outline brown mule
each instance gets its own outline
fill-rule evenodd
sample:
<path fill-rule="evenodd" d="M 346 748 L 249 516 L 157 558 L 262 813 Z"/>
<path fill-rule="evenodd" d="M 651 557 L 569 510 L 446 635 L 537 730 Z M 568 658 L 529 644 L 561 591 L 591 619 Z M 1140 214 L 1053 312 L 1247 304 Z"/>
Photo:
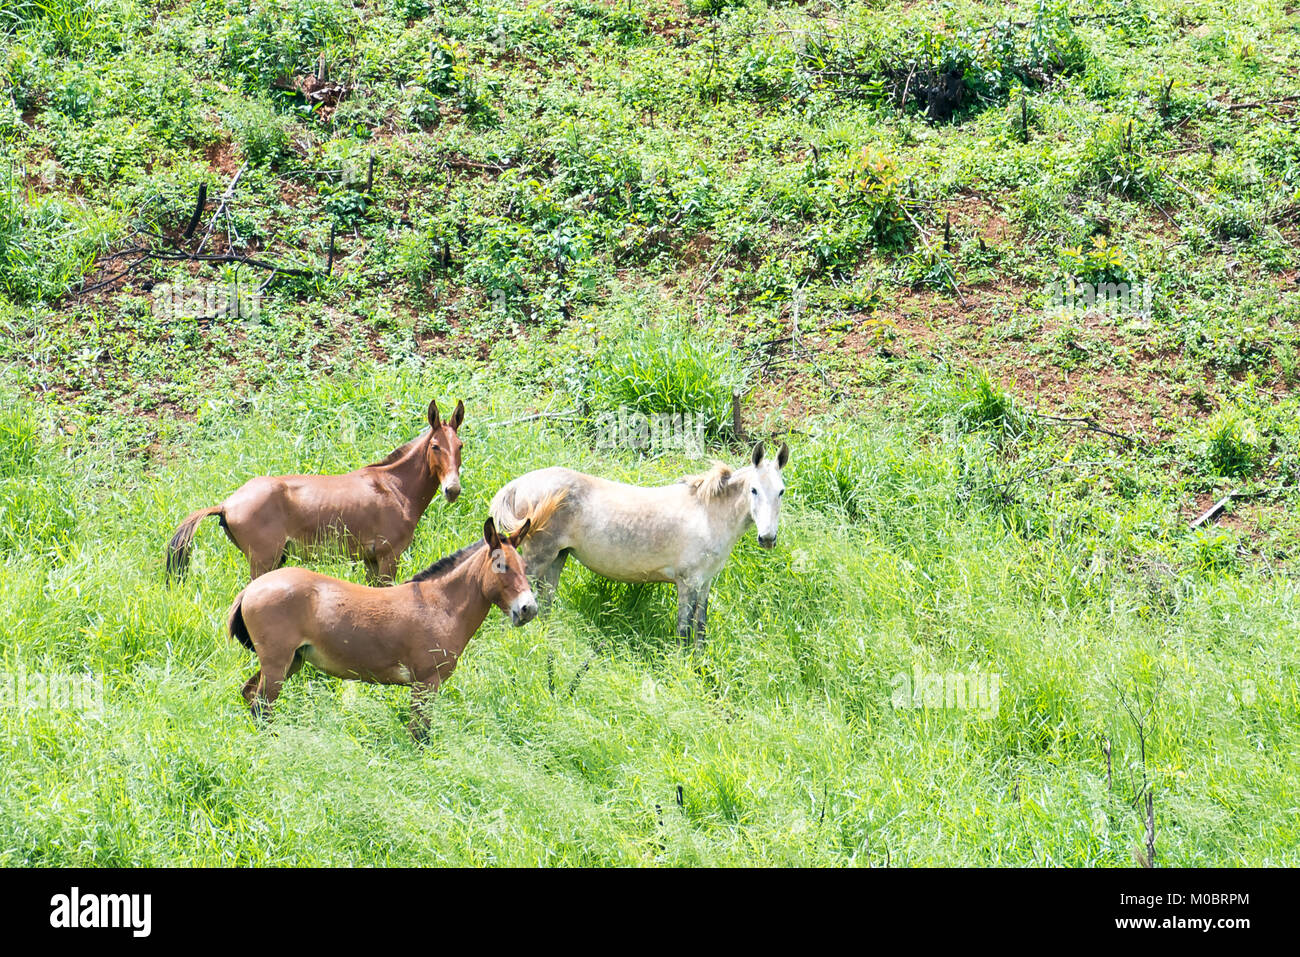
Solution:
<path fill-rule="evenodd" d="M 529 531 L 529 522 L 507 540 L 500 537 L 491 518 L 484 525 L 484 539 L 441 559 L 406 583 L 384 588 L 367 587 L 296 567 L 279 569 L 255 580 L 236 597 L 228 615 L 227 632 L 258 655 L 260 668 L 243 687 L 243 695 L 255 719 L 268 716 L 285 680 L 296 672 L 304 661 L 333 676 L 375 683 L 412 686 L 412 735 L 420 741 L 428 729 L 427 701 L 452 671 L 493 604 L 510 614 L 513 625 L 520 626 L 534 618 L 538 608 L 516 548 Z"/>
<path fill-rule="evenodd" d="M 459 401 L 449 422 L 441 421 L 435 400 L 428 408 L 429 430 L 406 443 L 383 460 L 342 475 L 294 475 L 252 478 L 219 505 L 193 511 L 178 527 L 167 548 L 167 572 L 179 578 L 186 571 L 195 530 L 203 519 L 217 514 L 229 539 L 246 555 L 253 580 L 283 564 L 287 544 L 291 541 L 309 550 L 330 539 L 341 540 L 349 553 L 364 560 L 369 581 L 387 584 L 393 581 L 399 556 L 410 545 L 419 520 L 441 486 L 448 503 L 455 501 L 460 491 L 461 441 L 457 433 L 464 417 L 464 403 Z"/>

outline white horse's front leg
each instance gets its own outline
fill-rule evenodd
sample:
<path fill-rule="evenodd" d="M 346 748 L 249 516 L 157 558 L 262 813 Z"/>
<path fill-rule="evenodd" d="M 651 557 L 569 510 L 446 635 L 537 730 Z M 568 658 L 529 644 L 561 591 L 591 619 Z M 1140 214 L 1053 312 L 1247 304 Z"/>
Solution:
<path fill-rule="evenodd" d="M 707 622 L 707 611 L 710 583 L 706 583 L 697 594 L 694 619 L 695 643 L 696 650 L 702 650 L 705 642 Z"/>
<path fill-rule="evenodd" d="M 559 581 L 571 549 L 556 549 L 553 544 L 539 540 L 535 542 L 526 542 L 522 554 L 525 561 L 525 574 L 533 585 L 539 608 L 539 613 L 546 613 L 558 588 Z"/>
<path fill-rule="evenodd" d="M 677 621 L 677 635 L 682 640 L 684 645 L 687 643 L 694 623 L 697 594 L 697 590 L 683 581 L 676 584 L 679 607 Z"/>
<path fill-rule="evenodd" d="M 569 550 L 565 549 L 560 551 L 556 557 L 540 571 L 537 581 L 536 595 L 540 611 L 544 612 L 548 609 L 558 589 L 558 584 L 569 554 Z"/>
<path fill-rule="evenodd" d="M 707 623 L 707 613 L 708 595 L 711 582 L 705 582 L 702 586 L 680 582 L 677 585 L 679 605 L 677 629 L 678 637 L 682 639 L 684 644 L 688 644 L 692 633 L 694 634 L 694 646 L 697 651 L 703 648 Z"/>

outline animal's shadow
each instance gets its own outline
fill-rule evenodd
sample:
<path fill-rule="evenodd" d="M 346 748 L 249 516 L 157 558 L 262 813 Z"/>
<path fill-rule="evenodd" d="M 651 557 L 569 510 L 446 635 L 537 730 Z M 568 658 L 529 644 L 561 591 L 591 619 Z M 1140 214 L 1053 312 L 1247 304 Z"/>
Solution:
<path fill-rule="evenodd" d="M 618 652 L 629 654 L 649 664 L 661 659 L 668 652 L 684 648 L 676 633 L 677 591 L 671 584 L 661 583 L 644 584 L 615 582 L 593 573 L 574 562 L 569 562 L 555 599 L 556 605 L 565 607 L 585 621 L 587 628 L 593 635 L 597 651 Z"/>

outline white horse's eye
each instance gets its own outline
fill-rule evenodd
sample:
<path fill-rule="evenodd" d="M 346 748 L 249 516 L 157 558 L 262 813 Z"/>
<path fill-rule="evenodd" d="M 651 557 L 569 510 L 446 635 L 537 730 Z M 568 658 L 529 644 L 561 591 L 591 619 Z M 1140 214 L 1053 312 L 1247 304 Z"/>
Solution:
<path fill-rule="evenodd" d="M 781 489 L 778 493 L 778 497 L 782 497 L 784 495 L 785 489 Z"/>
<path fill-rule="evenodd" d="M 751 494 L 755 495 L 759 494 L 758 493 L 756 488 L 751 488 Z"/>

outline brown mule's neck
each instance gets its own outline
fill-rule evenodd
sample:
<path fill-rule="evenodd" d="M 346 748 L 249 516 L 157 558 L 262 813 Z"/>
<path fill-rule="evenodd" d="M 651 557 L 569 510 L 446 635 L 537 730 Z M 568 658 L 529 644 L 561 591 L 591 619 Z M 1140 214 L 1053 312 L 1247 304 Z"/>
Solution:
<path fill-rule="evenodd" d="M 406 452 L 390 463 L 384 463 L 372 467 L 390 474 L 396 480 L 400 489 L 415 506 L 420 514 L 430 505 L 440 488 L 440 480 L 432 474 L 429 465 L 429 444 L 432 440 L 433 430 L 426 431 L 408 446 Z"/>
<path fill-rule="evenodd" d="M 495 601 L 484 588 L 492 558 L 485 542 L 482 548 L 477 549 L 462 562 L 438 577 L 413 581 L 417 591 L 425 600 L 438 603 L 451 613 L 455 622 L 455 629 L 443 642 L 444 649 L 457 659 L 484 621 Z"/>

